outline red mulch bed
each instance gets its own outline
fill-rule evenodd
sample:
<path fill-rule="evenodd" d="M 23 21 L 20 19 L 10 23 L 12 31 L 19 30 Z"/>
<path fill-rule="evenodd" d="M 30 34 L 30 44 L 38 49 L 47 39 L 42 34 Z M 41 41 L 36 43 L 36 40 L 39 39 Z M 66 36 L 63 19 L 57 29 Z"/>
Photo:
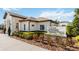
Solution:
<path fill-rule="evenodd" d="M 16 38 L 15 39 L 23 41 L 27 43 L 41 47 L 47 49 L 51 51 L 79 51 L 79 48 L 77 47 L 72 47 L 68 46 L 64 48 L 59 46 L 51 46 L 47 44 L 45 44 L 41 42 L 37 42 L 33 40 L 29 40 L 20 38 L 15 36 L 12 36 L 12 38 Z"/>

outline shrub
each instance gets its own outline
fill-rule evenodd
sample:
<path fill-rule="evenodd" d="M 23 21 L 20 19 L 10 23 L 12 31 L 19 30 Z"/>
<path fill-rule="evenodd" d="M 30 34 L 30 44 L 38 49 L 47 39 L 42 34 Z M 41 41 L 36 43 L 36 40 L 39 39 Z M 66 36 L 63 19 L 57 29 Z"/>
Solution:
<path fill-rule="evenodd" d="M 34 32 L 34 34 L 38 34 L 36 35 L 40 36 L 40 34 L 44 34 L 44 32 Z"/>
<path fill-rule="evenodd" d="M 78 42 L 79 40 L 79 35 L 75 37 Z"/>
<path fill-rule="evenodd" d="M 33 38 L 33 32 L 23 32 L 23 38 L 30 40 Z"/>
<path fill-rule="evenodd" d="M 29 40 L 35 38 L 33 37 L 38 37 L 35 39 L 39 39 L 37 38 L 41 35 L 39 34 L 43 34 L 45 33 L 40 31 L 37 31 L 33 32 L 14 32 L 13 35 L 16 36 L 26 39 L 28 39 Z"/>
<path fill-rule="evenodd" d="M 19 36 L 19 33 L 17 32 L 15 32 L 11 35 L 18 36 Z"/>
<path fill-rule="evenodd" d="M 23 32 L 18 32 L 18 36 L 22 38 L 23 36 Z"/>
<path fill-rule="evenodd" d="M 78 46 L 79 46 L 79 35 L 74 38 L 76 38 L 76 42 L 75 45 Z"/>
<path fill-rule="evenodd" d="M 66 27 L 66 35 L 72 36 L 72 34 L 74 30 L 72 32 L 72 28 L 73 28 L 69 23 Z"/>

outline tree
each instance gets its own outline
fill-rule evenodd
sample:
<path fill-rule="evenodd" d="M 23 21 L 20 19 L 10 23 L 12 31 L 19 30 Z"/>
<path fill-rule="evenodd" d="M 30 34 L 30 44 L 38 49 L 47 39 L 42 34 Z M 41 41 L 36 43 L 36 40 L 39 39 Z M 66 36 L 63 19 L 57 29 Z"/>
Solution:
<path fill-rule="evenodd" d="M 77 9 L 79 8 L 75 9 L 75 16 L 73 17 L 75 17 L 73 21 L 73 31 L 75 35 L 79 35 L 79 9 Z"/>
<path fill-rule="evenodd" d="M 72 26 L 71 26 L 68 24 L 66 28 L 67 28 L 66 31 L 67 34 L 70 35 L 75 36 L 79 35 L 79 9 L 77 9 L 79 8 L 75 9 L 75 13 L 74 18 L 72 22 Z"/>
<path fill-rule="evenodd" d="M 79 23 L 79 19 L 76 15 L 72 23 L 73 25 L 73 27 L 78 27 Z"/>
<path fill-rule="evenodd" d="M 75 13 L 79 15 L 79 8 L 76 8 L 75 11 Z"/>

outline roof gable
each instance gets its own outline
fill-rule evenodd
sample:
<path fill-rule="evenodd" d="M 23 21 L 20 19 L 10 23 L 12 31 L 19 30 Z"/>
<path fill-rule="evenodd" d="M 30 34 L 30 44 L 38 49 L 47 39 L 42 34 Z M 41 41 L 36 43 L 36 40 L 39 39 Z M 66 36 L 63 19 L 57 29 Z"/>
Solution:
<path fill-rule="evenodd" d="M 3 19 L 5 19 L 8 13 L 12 16 L 14 17 L 18 17 L 21 18 L 26 19 L 26 17 L 22 15 L 16 14 L 18 13 L 9 12 L 5 12 Z"/>
<path fill-rule="evenodd" d="M 7 15 L 6 11 L 3 17 L 3 19 L 5 19 Z"/>

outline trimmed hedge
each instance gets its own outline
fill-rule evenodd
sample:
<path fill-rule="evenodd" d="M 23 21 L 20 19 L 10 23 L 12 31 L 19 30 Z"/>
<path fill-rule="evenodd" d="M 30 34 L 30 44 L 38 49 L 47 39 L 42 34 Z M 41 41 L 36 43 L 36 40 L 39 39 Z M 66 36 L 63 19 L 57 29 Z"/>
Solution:
<path fill-rule="evenodd" d="M 33 38 L 35 36 L 35 37 L 37 36 L 38 37 L 40 36 L 40 34 L 44 34 L 45 32 L 42 31 L 34 31 L 34 32 L 15 32 L 13 33 L 14 36 L 17 36 L 28 40 L 32 40 Z M 37 35 L 35 36 L 35 35 Z"/>

